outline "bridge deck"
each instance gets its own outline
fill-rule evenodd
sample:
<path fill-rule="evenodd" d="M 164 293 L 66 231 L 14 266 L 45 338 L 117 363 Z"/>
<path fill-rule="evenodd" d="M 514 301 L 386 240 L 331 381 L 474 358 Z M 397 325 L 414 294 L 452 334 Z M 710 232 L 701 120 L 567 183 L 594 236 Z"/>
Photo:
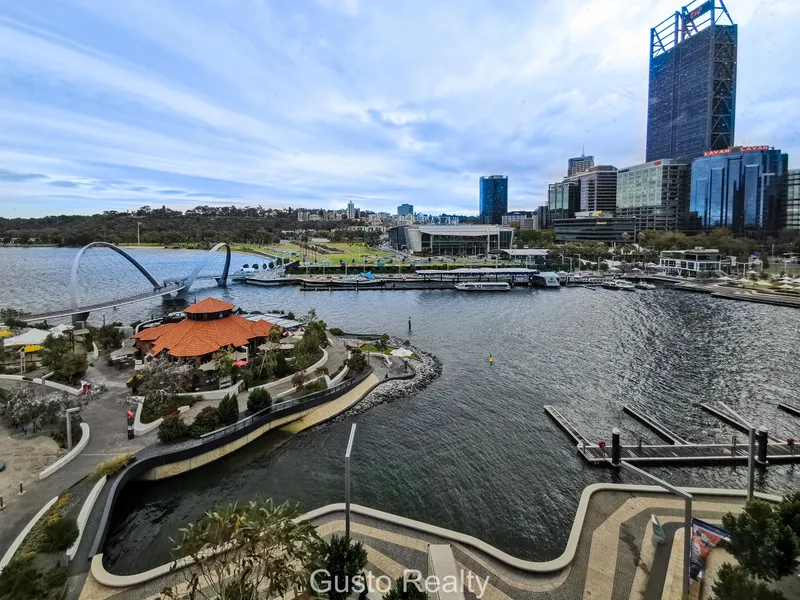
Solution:
<path fill-rule="evenodd" d="M 783 403 L 778 403 L 778 408 L 784 411 L 797 417 L 800 417 L 800 408 L 794 406 L 790 404 L 781 402 Z"/>
<path fill-rule="evenodd" d="M 748 459 L 748 444 L 738 444 L 734 446 L 722 444 L 684 444 L 680 445 L 661 445 L 621 446 L 621 459 L 632 463 L 665 463 L 691 465 L 708 464 L 731 462 L 738 463 L 746 463 Z M 768 443 L 767 448 L 767 462 L 800 462 L 800 454 L 796 454 L 787 443 Z M 589 461 L 595 464 L 611 463 L 611 447 L 601 448 L 596 445 L 580 447 L 579 452 Z"/>

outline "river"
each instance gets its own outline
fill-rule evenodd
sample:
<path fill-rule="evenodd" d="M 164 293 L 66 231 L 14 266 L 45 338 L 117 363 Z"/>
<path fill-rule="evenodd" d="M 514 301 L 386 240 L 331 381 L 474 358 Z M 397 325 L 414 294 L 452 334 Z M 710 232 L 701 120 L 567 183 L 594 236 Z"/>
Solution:
<path fill-rule="evenodd" d="M 639 483 L 632 476 L 586 465 L 542 409 L 548 403 L 560 408 L 589 439 L 610 439 L 612 427 L 619 426 L 625 443 L 658 442 L 658 438 L 620 411 L 625 403 L 635 404 L 690 441 L 727 443 L 735 432 L 698 408 L 700 402 L 724 401 L 780 438 L 798 435 L 800 423 L 776 409 L 777 402 L 794 399 L 800 384 L 799 310 L 711 298 L 664 288 L 630 293 L 581 288 L 516 290 L 507 293 L 471 294 L 452 291 L 373 291 L 303 292 L 296 288 L 261 288 L 233 285 L 227 288 L 198 288 L 197 298 L 214 295 L 248 309 L 281 309 L 301 315 L 313 307 L 329 325 L 355 332 L 385 332 L 408 339 L 442 359 L 443 375 L 420 394 L 372 409 L 351 419 L 359 424 L 352 462 L 353 502 L 472 534 L 518 557 L 545 561 L 562 553 L 582 489 L 591 483 L 617 481 Z M 351 421 L 345 420 L 293 436 L 270 434 L 233 455 L 194 472 L 163 482 L 133 484 L 118 506 L 105 552 L 114 572 L 133 573 L 170 561 L 170 540 L 178 528 L 217 504 L 260 497 L 298 502 L 304 510 L 343 500 L 343 455 Z M 67 304 L 68 271 L 75 249 L 0 249 L 0 268 L 11 285 L 0 288 L 0 305 L 39 310 Z M 744 487 L 747 469 L 743 467 L 655 468 L 651 472 L 680 485 Z M 188 274 L 200 254 L 196 250 L 132 250 L 145 266 L 158 264 L 161 271 Z M 793 466 L 773 466 L 757 478 L 757 490 L 779 493 L 798 486 L 798 477 Z M 129 322 L 162 310 L 159 300 L 107 310 L 105 319 Z M 235 255 L 235 266 L 251 259 Z M 414 332 L 406 333 L 410 316 Z"/>

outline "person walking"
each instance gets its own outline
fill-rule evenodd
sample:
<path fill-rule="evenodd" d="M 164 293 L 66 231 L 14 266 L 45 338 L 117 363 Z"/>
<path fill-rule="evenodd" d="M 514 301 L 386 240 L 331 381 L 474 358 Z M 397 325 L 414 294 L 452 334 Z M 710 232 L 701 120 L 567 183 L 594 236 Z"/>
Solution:
<path fill-rule="evenodd" d="M 493 366 L 493 357 L 491 353 L 490 353 L 489 357 L 489 361 L 490 367 Z"/>

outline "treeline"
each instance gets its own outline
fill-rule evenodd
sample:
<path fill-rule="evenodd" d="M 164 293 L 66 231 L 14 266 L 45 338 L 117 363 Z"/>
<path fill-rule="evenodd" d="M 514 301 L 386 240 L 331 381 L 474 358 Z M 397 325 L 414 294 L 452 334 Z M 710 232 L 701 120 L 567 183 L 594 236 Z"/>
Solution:
<path fill-rule="evenodd" d="M 154 209 L 146 206 L 131 212 L 106 211 L 96 215 L 62 215 L 37 218 L 0 218 L 0 243 L 33 243 L 66 246 L 82 246 L 95 241 L 105 241 L 117 244 L 137 243 L 137 226 L 141 243 L 170 245 L 191 242 L 208 244 L 221 241 L 257 244 L 275 244 L 282 238 L 281 231 L 298 229 L 297 209 L 265 209 L 261 207 L 244 207 L 226 206 L 222 207 L 198 206 L 183 212 L 164 207 Z M 303 228 L 329 228 L 331 223 L 321 222 L 302 223 Z"/>

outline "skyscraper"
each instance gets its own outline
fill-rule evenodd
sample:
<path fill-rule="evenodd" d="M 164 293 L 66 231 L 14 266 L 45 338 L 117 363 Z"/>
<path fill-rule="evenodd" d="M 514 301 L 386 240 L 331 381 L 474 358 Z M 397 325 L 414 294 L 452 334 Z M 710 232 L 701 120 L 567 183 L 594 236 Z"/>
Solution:
<path fill-rule="evenodd" d="M 689 160 L 663 159 L 652 162 L 620 169 L 617 176 L 617 197 L 615 214 L 620 217 L 636 217 L 638 231 L 649 230 L 677 231 L 683 229 L 689 205 L 690 177 L 691 165 Z"/>
<path fill-rule="evenodd" d="M 722 0 L 694 0 L 651 30 L 646 157 L 647 162 L 669 158 L 695 158 L 710 150 L 720 150 L 733 146 L 736 86 L 738 29 L 732 20 Z"/>
<path fill-rule="evenodd" d="M 413 205 L 409 204 L 402 204 L 397 207 L 397 215 L 402 217 L 403 216 L 408 216 L 413 215 L 414 211 Z"/>
<path fill-rule="evenodd" d="M 784 227 L 793 230 L 800 230 L 800 169 L 792 169 L 788 171 L 787 182 L 787 200 L 784 220 Z"/>
<path fill-rule="evenodd" d="M 568 158 L 568 172 L 567 177 L 571 177 L 576 174 L 587 171 L 594 166 L 594 156 L 586 156 L 582 153 L 581 157 Z"/>
<path fill-rule="evenodd" d="M 598 211 L 613 212 L 616 207 L 617 181 L 617 168 L 610 165 L 597 165 L 582 173 L 577 174 L 571 179 L 579 181 L 580 187 L 580 211 L 589 211 L 594 212 Z"/>
<path fill-rule="evenodd" d="M 356 217 L 356 210 L 353 202 L 349 200 L 347 207 L 347 218 L 350 220 L 354 220 Z"/>
<path fill-rule="evenodd" d="M 481 224 L 501 224 L 503 215 L 508 211 L 508 177 L 501 175 L 494 175 L 480 177 L 480 199 L 479 212 Z"/>
<path fill-rule="evenodd" d="M 691 171 L 690 218 L 698 220 L 699 227 L 706 230 L 718 227 L 729 227 L 734 233 L 758 236 L 774 232 L 783 226 L 786 218 L 788 155 L 768 146 L 743 146 L 709 152 L 693 161 Z"/>

